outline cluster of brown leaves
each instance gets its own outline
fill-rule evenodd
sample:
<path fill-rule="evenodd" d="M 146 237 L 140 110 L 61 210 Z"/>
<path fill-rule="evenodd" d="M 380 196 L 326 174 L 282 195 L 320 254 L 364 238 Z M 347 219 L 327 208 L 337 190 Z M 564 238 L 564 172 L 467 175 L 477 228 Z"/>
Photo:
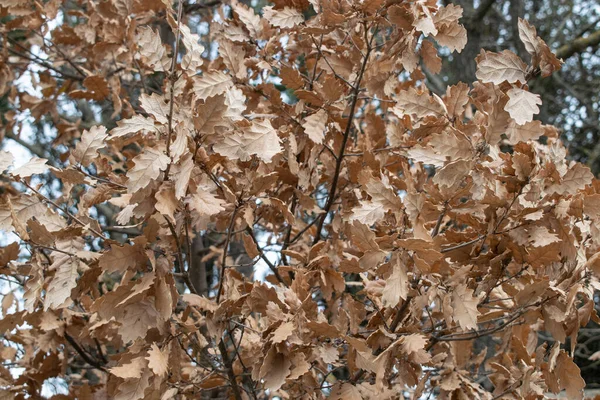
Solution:
<path fill-rule="evenodd" d="M 480 53 L 476 83 L 451 86 L 443 97 L 428 93 L 424 70 L 436 75 L 442 67 L 438 51 L 461 51 L 467 40 L 460 6 L 437 7 L 436 1 L 278 0 L 258 13 L 235 0 L 209 14 L 212 49 L 205 49 L 186 24 L 182 3 L 122 0 L 83 3 L 71 12 L 73 19 L 50 30 L 61 2 L 1 1 L 3 15 L 11 18 L 7 29 L 42 30 L 35 43 L 50 39 L 86 62 L 73 77 L 65 74 L 60 61 L 47 62 L 36 85 L 39 97 L 8 87 L 14 76 L 6 43 L 0 83 L 13 105 L 6 130 L 18 125 L 20 113 L 60 121 L 56 143 L 69 146 L 61 168 L 37 157 L 15 169 L 10 152 L 1 152 L 0 169 L 7 180 L 0 207 L 0 230 L 17 234 L 20 240 L 0 250 L 1 274 L 22 284 L 22 303 L 12 296 L 3 306 L 0 382 L 5 398 L 36 396 L 46 378 L 61 377 L 69 383 L 70 398 L 154 399 L 195 398 L 201 393 L 240 399 L 284 398 L 391 399 L 434 391 L 440 399 L 543 398 L 545 393 L 566 390 L 569 398 L 581 397 L 584 383 L 571 357 L 579 328 L 597 317 L 592 303 L 599 261 L 600 185 L 585 166 L 568 161 L 556 129 L 534 120 L 541 98 L 527 89 L 530 78 L 551 75 L 561 64 L 529 23 L 519 20 L 520 37 L 531 56 L 528 64 L 510 51 Z M 79 122 L 63 120 L 57 104 L 65 93 L 73 99 L 111 102 L 119 126 L 80 128 Z M 222 232 L 222 240 L 202 256 L 217 265 L 215 283 L 203 294 L 190 283 L 193 238 L 210 230 Z M 272 269 L 264 282 L 240 275 L 229 244 L 241 240 L 249 257 Z M 160 91 L 144 86 L 138 99 L 122 97 L 126 87 L 157 73 L 164 77 Z M 96 216 L 100 204 L 116 208 L 123 235 Z M 42 184 L 48 175 L 61 179 L 60 195 L 54 197 Z M 537 341 L 539 331 L 548 331 L 555 341 L 552 345 Z M 157 27 L 172 32 L 173 43 L 164 43 Z M 22 369 L 12 375 L 8 364 Z"/>

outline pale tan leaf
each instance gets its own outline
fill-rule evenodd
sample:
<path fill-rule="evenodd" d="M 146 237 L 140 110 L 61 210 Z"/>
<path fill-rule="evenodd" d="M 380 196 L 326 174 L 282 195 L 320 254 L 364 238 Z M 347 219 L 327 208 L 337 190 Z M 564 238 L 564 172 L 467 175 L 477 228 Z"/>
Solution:
<path fill-rule="evenodd" d="M 466 84 L 461 82 L 453 86 L 449 86 L 446 90 L 446 94 L 444 99 L 448 112 L 449 117 L 454 118 L 460 118 L 465 111 L 465 109 L 469 101 L 469 86 Z"/>
<path fill-rule="evenodd" d="M 249 32 L 251 37 L 256 38 L 259 36 L 262 30 L 260 17 L 254 13 L 253 9 L 252 9 L 241 3 L 236 0 L 231 2 L 231 6 L 233 10 L 238 16 Z"/>
<path fill-rule="evenodd" d="M 11 166 L 13 165 L 14 159 L 13 155 L 9 152 L 2 150 L 0 150 L 0 174 Z"/>
<path fill-rule="evenodd" d="M 478 298 L 473 297 L 473 289 L 468 289 L 466 285 L 462 284 L 456 287 L 452 293 L 452 307 L 454 310 L 452 317 L 460 326 L 462 328 L 466 330 L 477 328 L 477 318 L 480 313 L 477 308 L 479 302 Z"/>
<path fill-rule="evenodd" d="M 399 303 L 400 299 L 406 300 L 409 288 L 409 281 L 405 266 L 401 261 L 399 257 L 397 257 L 393 265 L 393 273 L 386 279 L 386 283 L 382 293 L 382 302 L 385 307 L 394 307 Z"/>
<path fill-rule="evenodd" d="M 148 363 L 144 357 L 137 357 L 125 364 L 110 368 L 110 373 L 118 377 L 123 379 L 140 378 L 148 364 Z"/>
<path fill-rule="evenodd" d="M 427 9 L 427 7 L 423 7 L 423 10 L 427 12 L 423 14 L 421 18 L 413 22 L 413 26 L 419 31 L 423 33 L 424 36 L 427 37 L 432 35 L 436 35 L 438 32 L 431 15 Z"/>
<path fill-rule="evenodd" d="M 315 113 L 310 115 L 304 119 L 302 126 L 305 132 L 312 141 L 317 144 L 321 144 L 323 142 L 326 125 L 328 118 L 327 111 L 321 109 Z"/>
<path fill-rule="evenodd" d="M 438 170 L 433 178 L 433 182 L 440 186 L 450 188 L 458 184 L 468 175 L 471 170 L 472 165 L 471 161 L 463 160 L 457 160 L 448 163 L 442 168 Z"/>
<path fill-rule="evenodd" d="M 506 132 L 508 138 L 509 144 L 516 144 L 520 142 L 526 142 L 530 140 L 536 140 L 544 134 L 544 130 L 540 121 L 535 121 L 527 122 L 522 125 L 517 124 L 515 121 L 511 121 Z"/>
<path fill-rule="evenodd" d="M 171 222 L 175 222 L 175 213 L 179 205 L 178 200 L 175 195 L 175 191 L 172 182 L 166 182 L 161 185 L 160 189 L 156 192 L 155 197 L 157 201 L 155 207 L 158 212 L 165 216 L 169 218 Z"/>
<path fill-rule="evenodd" d="M 439 7 L 437 11 L 433 17 L 434 22 L 438 25 L 451 23 L 456 22 L 463 16 L 463 9 L 461 6 L 453 4 L 449 4 L 444 6 Z"/>
<path fill-rule="evenodd" d="M 446 157 L 444 153 L 439 153 L 430 147 L 425 147 L 417 146 L 419 147 L 414 147 L 408 150 L 408 157 L 416 162 L 420 162 L 424 164 L 433 165 L 439 167 L 443 167 L 446 161 Z"/>
<path fill-rule="evenodd" d="M 212 193 L 206 190 L 199 188 L 198 192 L 194 194 L 188 202 L 190 209 L 197 212 L 202 216 L 211 216 L 219 213 L 226 209 L 222 206 L 226 203 L 224 201 L 218 198 Z"/>
<path fill-rule="evenodd" d="M 159 34 L 149 27 L 139 27 L 135 38 L 139 54 L 143 63 L 148 66 L 153 68 L 156 71 L 167 71 L 171 62 L 170 58 L 167 55 L 165 47 L 163 45 Z"/>
<path fill-rule="evenodd" d="M 560 69 L 562 65 L 561 61 L 554 55 L 548 46 L 537 34 L 536 28 L 523 19 L 519 18 L 518 23 L 519 36 L 524 45 L 526 50 L 532 57 L 532 66 L 540 68 L 542 76 L 545 77 Z"/>
<path fill-rule="evenodd" d="M 539 107 L 542 103 L 540 96 L 519 88 L 513 88 L 507 92 L 509 99 L 504 109 L 510 114 L 510 116 L 517 124 L 522 125 L 532 121 L 534 115 L 539 113 Z"/>
<path fill-rule="evenodd" d="M 429 142 L 431 149 L 441 157 L 441 160 L 451 161 L 461 159 L 470 159 L 473 155 L 473 145 L 465 137 L 465 136 L 457 132 L 445 132 L 438 135 L 434 135 Z M 430 158 L 437 158 L 434 156 L 430 156 Z"/>
<path fill-rule="evenodd" d="M 56 248 L 62 252 L 53 252 L 54 257 L 54 261 L 50 268 L 55 271 L 55 275 L 48 286 L 44 303 L 44 310 L 60 308 L 71 295 L 72 289 L 76 287 L 76 282 L 79 275 L 78 270 L 83 270 L 87 267 L 82 263 L 80 259 L 73 255 L 69 255 L 83 249 L 83 239 L 78 238 L 74 240 L 61 240 L 56 242 Z"/>
<path fill-rule="evenodd" d="M 134 158 L 133 161 L 136 164 L 127 173 L 128 180 L 127 185 L 129 191 L 134 192 L 144 188 L 159 177 L 160 173 L 166 169 L 170 159 L 163 152 L 160 148 L 146 148 L 143 152 Z"/>
<path fill-rule="evenodd" d="M 153 343 L 146 359 L 148 362 L 148 366 L 154 373 L 156 375 L 161 377 L 166 375 L 168 371 L 168 356 L 154 343 Z"/>
<path fill-rule="evenodd" d="M 244 63 L 245 59 L 245 52 L 243 47 L 234 45 L 231 41 L 225 40 L 219 42 L 219 53 L 228 69 L 232 71 L 233 75 L 239 79 L 246 79 L 248 75 L 247 69 Z"/>
<path fill-rule="evenodd" d="M 401 91 L 395 98 L 397 102 L 394 108 L 394 112 L 400 115 L 404 114 L 409 115 L 413 115 L 418 118 L 423 118 L 430 115 L 438 117 L 443 117 L 447 112 L 446 108 L 442 101 L 437 97 L 433 97 L 424 92 L 419 93 L 413 86 L 407 90 Z"/>
<path fill-rule="evenodd" d="M 228 90 L 233 84 L 231 77 L 222 72 L 217 70 L 204 73 L 201 77 L 197 76 L 194 76 L 194 84 L 193 86 L 194 94 L 198 99 L 205 100 L 210 97 L 222 94 Z"/>
<path fill-rule="evenodd" d="M 265 162 L 270 162 L 274 156 L 283 151 L 276 131 L 269 120 L 257 120 L 253 121 L 250 127 L 245 130 L 243 134 L 237 131 L 228 134 L 218 143 L 214 144 L 214 150 L 223 156 L 228 157 L 233 160 L 237 160 L 246 161 L 250 160 L 252 155 L 256 155 Z"/>
<path fill-rule="evenodd" d="M 181 34 L 181 40 L 186 49 L 186 52 L 181 61 L 181 66 L 193 74 L 203 63 L 202 54 L 204 51 L 204 47 L 199 43 L 200 37 L 196 34 L 191 33 L 190 28 L 184 24 L 180 24 L 179 27 Z"/>
<path fill-rule="evenodd" d="M 228 118 L 234 121 L 239 121 L 243 119 L 243 114 L 246 108 L 246 98 L 242 91 L 237 88 L 233 87 L 228 89 L 225 93 L 225 105 L 227 106 L 227 110 L 225 112 L 224 117 Z"/>
<path fill-rule="evenodd" d="M 97 151 L 105 147 L 105 141 L 108 136 L 106 133 L 106 128 L 103 126 L 94 126 L 88 132 L 87 130 L 83 132 L 80 143 L 78 142 L 72 154 L 72 161 L 87 167 L 92 163 L 97 156 Z"/>
<path fill-rule="evenodd" d="M 150 380 L 151 374 L 150 370 L 145 370 L 140 378 L 129 379 L 119 385 L 117 394 L 114 396 L 114 400 L 138 400 L 144 398 L 145 394 L 145 390 L 150 386 Z"/>
<path fill-rule="evenodd" d="M 149 330 L 158 326 L 159 321 L 161 321 L 160 315 L 154 306 L 154 304 L 148 298 L 140 301 L 132 303 L 126 306 L 124 315 L 120 322 L 122 323 L 118 328 L 118 332 L 125 343 L 136 340 L 136 339 L 145 337 Z"/>
<path fill-rule="evenodd" d="M 294 8 L 287 6 L 280 10 L 274 10 L 272 6 L 263 7 L 263 16 L 274 26 L 282 28 L 292 28 L 297 25 L 304 21 L 304 17 L 299 11 Z"/>
<path fill-rule="evenodd" d="M 578 163 L 568 170 L 559 183 L 552 185 L 545 190 L 549 193 L 557 193 L 561 195 L 566 195 L 571 193 L 575 194 L 586 186 L 592 183 L 594 176 L 591 171 L 590 168 L 579 163 Z"/>
<path fill-rule="evenodd" d="M 135 134 L 139 132 L 159 132 L 159 127 L 155 124 L 153 119 L 144 117 L 140 115 L 135 115 L 128 119 L 122 120 L 117 123 L 118 126 L 114 128 L 110 131 L 110 139 L 122 137 L 131 134 Z"/>
<path fill-rule="evenodd" d="M 426 347 L 428 340 L 426 336 L 418 333 L 416 333 L 403 336 L 401 347 L 404 353 L 408 354 L 412 361 L 416 362 L 420 364 L 426 363 L 431 360 L 431 355 L 427 352 Z"/>
<path fill-rule="evenodd" d="M 529 236 L 529 240 L 532 246 L 537 247 L 543 247 L 548 245 L 554 243 L 560 242 L 560 237 L 556 234 L 549 231 L 547 227 L 535 225 L 527 229 L 527 231 Z"/>
<path fill-rule="evenodd" d="M 25 226 L 28 220 L 34 217 L 40 218 L 39 217 L 47 214 L 49 210 L 44 203 L 34 196 L 20 196 L 20 197 L 10 201 L 10 204 L 0 204 L 0 231 L 10 232 L 13 231 L 13 217 L 17 217 L 16 223 Z"/>
<path fill-rule="evenodd" d="M 286 340 L 290 336 L 291 336 L 295 329 L 296 329 L 294 323 L 290 321 L 282 323 L 273 333 L 271 340 L 272 343 L 280 343 Z"/>
<path fill-rule="evenodd" d="M 442 23 L 438 28 L 438 33 L 434 37 L 438 44 L 447 47 L 450 51 L 454 51 L 461 53 L 467 43 L 467 31 L 464 26 L 461 25 L 456 22 L 451 22 L 449 23 Z"/>
<path fill-rule="evenodd" d="M 154 117 L 156 121 L 162 124 L 167 124 L 170 108 L 164 96 L 154 93 L 152 95 L 142 94 L 140 97 L 140 105 L 146 112 Z M 139 119 L 135 121 L 138 123 Z"/>
<path fill-rule="evenodd" d="M 177 199 L 180 199 L 186 195 L 187 189 L 189 185 L 191 175 L 194 167 L 193 156 L 191 153 L 183 154 L 178 163 L 172 165 L 170 173 L 171 178 L 175 183 L 175 195 Z"/>
<path fill-rule="evenodd" d="M 36 174 L 42 174 L 46 172 L 49 168 L 47 164 L 48 160 L 42 158 L 34 157 L 23 165 L 13 170 L 11 173 L 14 176 L 18 176 L 22 178 L 29 177 Z"/>
<path fill-rule="evenodd" d="M 360 206 L 353 208 L 353 212 L 350 218 L 350 221 L 357 221 L 366 225 L 372 225 L 385 216 L 386 210 L 382 204 L 378 202 L 370 201 L 361 201 Z"/>
<path fill-rule="evenodd" d="M 495 53 L 481 50 L 482 51 L 476 59 L 477 63 L 477 68 L 476 75 L 479 80 L 483 82 L 490 82 L 498 85 L 505 81 L 512 83 L 519 81 L 525 84 L 526 78 L 527 65 L 514 53 L 509 50 L 505 50 L 501 53 Z"/>

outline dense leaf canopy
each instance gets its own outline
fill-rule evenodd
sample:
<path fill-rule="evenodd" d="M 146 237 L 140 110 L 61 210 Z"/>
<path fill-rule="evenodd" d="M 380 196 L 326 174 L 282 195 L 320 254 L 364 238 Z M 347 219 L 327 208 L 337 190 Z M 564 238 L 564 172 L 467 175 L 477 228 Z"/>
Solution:
<path fill-rule="evenodd" d="M 442 94 L 431 89 L 429 76 L 441 73 L 468 45 L 461 6 L 433 1 L 278 0 L 257 10 L 235 0 L 223 4 L 133 0 L 43 2 L 0 0 L 3 21 L 0 72 L 5 137 L 26 145 L 35 157 L 24 163 L 7 150 L 0 151 L 0 230 L 12 241 L 0 250 L 0 276 L 3 280 L 0 398 L 38 398 L 51 382 L 60 382 L 63 398 L 122 400 L 188 398 L 392 399 L 431 396 L 442 399 L 536 399 L 565 390 L 568 398 L 582 398 L 585 382 L 573 360 L 579 329 L 598 319 L 593 303 L 600 269 L 600 184 L 586 165 L 569 160 L 558 129 L 539 120 L 543 98 L 532 89 L 559 70 L 563 64 L 528 21 L 514 18 L 524 57 L 511 50 L 483 51 L 471 60 L 477 81 L 449 85 Z M 22 139 L 35 126 L 54 130 L 52 149 Z"/>

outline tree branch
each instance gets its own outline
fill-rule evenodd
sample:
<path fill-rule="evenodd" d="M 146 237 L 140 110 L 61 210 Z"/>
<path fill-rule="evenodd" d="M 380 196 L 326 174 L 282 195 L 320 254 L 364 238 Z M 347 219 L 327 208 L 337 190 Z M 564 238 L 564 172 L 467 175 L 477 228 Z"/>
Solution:
<path fill-rule="evenodd" d="M 478 24 L 485 16 L 491 8 L 496 1 L 497 0 L 484 0 L 480 5 L 475 11 L 471 17 L 470 19 L 470 23 Z"/>
<path fill-rule="evenodd" d="M 228 354 L 227 349 L 225 345 L 223 340 L 221 340 L 218 345 L 223 361 L 225 365 L 228 376 L 233 392 L 234 396 L 236 400 L 242 400 L 241 392 L 237 383 L 235 374 L 233 370 L 233 366 Z"/>
<path fill-rule="evenodd" d="M 358 76 L 355 84 L 353 87 L 353 96 L 348 119 L 339 153 L 336 162 L 335 170 L 330 190 L 328 195 L 328 199 L 324 208 L 323 213 L 319 220 L 314 240 L 313 245 L 319 242 L 321 238 L 321 232 L 326 218 L 334 202 L 342 163 L 347 143 L 351 132 L 360 90 L 360 86 L 368 61 L 372 48 L 371 44 L 375 36 L 374 32 L 369 42 L 368 40 L 367 50 Z"/>
<path fill-rule="evenodd" d="M 573 40 L 569 43 L 562 46 L 556 51 L 556 56 L 560 59 L 564 60 L 576 54 L 580 53 L 584 51 L 589 47 L 597 47 L 600 43 L 600 30 L 599 30 L 592 33 L 586 37 L 580 37 Z"/>
<path fill-rule="evenodd" d="M 225 272 L 229 245 L 238 209 L 237 204 L 232 213 L 232 214 L 227 231 L 227 236 L 224 244 L 223 255 L 221 262 L 221 269 L 219 279 L 219 283 L 217 295 L 216 299 L 216 303 L 219 304 L 223 288 L 224 280 L 224 276 Z"/>
<path fill-rule="evenodd" d="M 21 138 L 12 132 L 7 130 L 5 133 L 5 137 L 14 141 L 29 151 L 34 155 L 40 158 L 49 158 L 49 156 L 46 152 L 43 147 L 37 144 L 31 144 L 25 141 Z"/>
<path fill-rule="evenodd" d="M 281 275 L 280 275 L 276 266 L 266 257 L 264 253 L 260 247 L 252 229 L 248 226 L 246 230 L 250 237 L 253 241 L 256 246 L 259 253 L 260 258 L 266 263 L 275 276 L 277 280 L 287 286 Z"/>
<path fill-rule="evenodd" d="M 105 372 L 107 372 L 106 368 L 97 361 L 91 358 L 75 340 L 75 339 L 65 332 L 64 337 L 67 341 L 75 350 L 81 357 L 85 362 L 94 367 Z"/>

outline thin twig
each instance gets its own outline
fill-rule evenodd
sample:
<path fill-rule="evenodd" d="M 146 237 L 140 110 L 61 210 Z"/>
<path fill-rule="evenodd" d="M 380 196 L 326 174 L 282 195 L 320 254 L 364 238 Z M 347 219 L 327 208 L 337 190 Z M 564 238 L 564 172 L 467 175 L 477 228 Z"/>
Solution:
<path fill-rule="evenodd" d="M 259 253 L 260 258 L 266 263 L 275 276 L 277 280 L 287 286 L 286 282 L 283 279 L 279 273 L 277 268 L 266 256 L 262 250 L 259 246 L 258 242 L 251 227 L 247 226 L 246 231 L 249 235 L 253 241 L 256 246 Z"/>
<path fill-rule="evenodd" d="M 223 254 L 221 262 L 221 273 L 220 271 L 218 290 L 216 299 L 216 303 L 219 304 L 223 288 L 224 280 L 224 276 L 226 268 L 226 261 L 228 253 L 228 249 L 231 238 L 232 233 L 238 209 L 238 206 L 236 205 L 232 213 L 232 214 L 227 231 L 227 236 L 224 245 Z"/>
<path fill-rule="evenodd" d="M 227 349 L 223 340 L 221 340 L 218 345 L 228 376 L 233 393 L 236 400 L 242 400 L 241 392 L 237 383 L 235 374 L 233 370 L 233 366 L 228 354 Z"/>
<path fill-rule="evenodd" d="M 50 204 L 67 215 L 77 223 L 81 226 L 88 230 L 98 237 L 104 239 L 106 238 L 102 234 L 83 222 L 67 210 L 65 208 L 61 207 L 53 201 L 35 189 L 26 182 L 22 180 L 21 181 L 24 185 L 35 193 L 42 197 L 42 199 Z"/>
<path fill-rule="evenodd" d="M 321 232 L 328 214 L 334 202 L 343 159 L 349 137 L 352 130 L 353 122 L 360 91 L 360 86 L 372 49 L 371 45 L 376 33 L 374 32 L 369 42 L 368 40 L 367 50 L 358 76 L 355 85 L 353 85 L 353 96 L 348 119 L 338 156 L 336 162 L 334 174 L 324 211 L 319 220 L 315 237 L 313 241 L 313 245 L 319 242 L 321 238 Z M 368 31 L 364 32 L 366 36 Z"/>
<path fill-rule="evenodd" d="M 91 358 L 84 350 L 75 340 L 75 339 L 65 332 L 64 337 L 67 341 L 75 350 L 81 357 L 85 362 L 94 367 L 104 372 L 107 372 L 106 368 L 99 362 Z"/>
<path fill-rule="evenodd" d="M 176 80 L 175 77 L 175 71 L 177 63 L 177 59 L 179 51 L 179 46 L 181 31 L 180 26 L 182 14 L 183 6 L 183 1 L 180 1 L 178 5 L 177 24 L 177 32 L 175 41 L 174 52 L 171 65 L 169 78 L 170 82 L 170 96 L 168 120 L 168 131 L 166 151 L 166 155 L 170 158 L 170 147 L 173 130 L 172 121 L 173 121 L 174 103 L 174 92 L 175 94 L 174 85 Z M 167 166 L 167 170 L 165 173 L 165 180 L 168 176 L 169 168 L 171 163 Z"/>

